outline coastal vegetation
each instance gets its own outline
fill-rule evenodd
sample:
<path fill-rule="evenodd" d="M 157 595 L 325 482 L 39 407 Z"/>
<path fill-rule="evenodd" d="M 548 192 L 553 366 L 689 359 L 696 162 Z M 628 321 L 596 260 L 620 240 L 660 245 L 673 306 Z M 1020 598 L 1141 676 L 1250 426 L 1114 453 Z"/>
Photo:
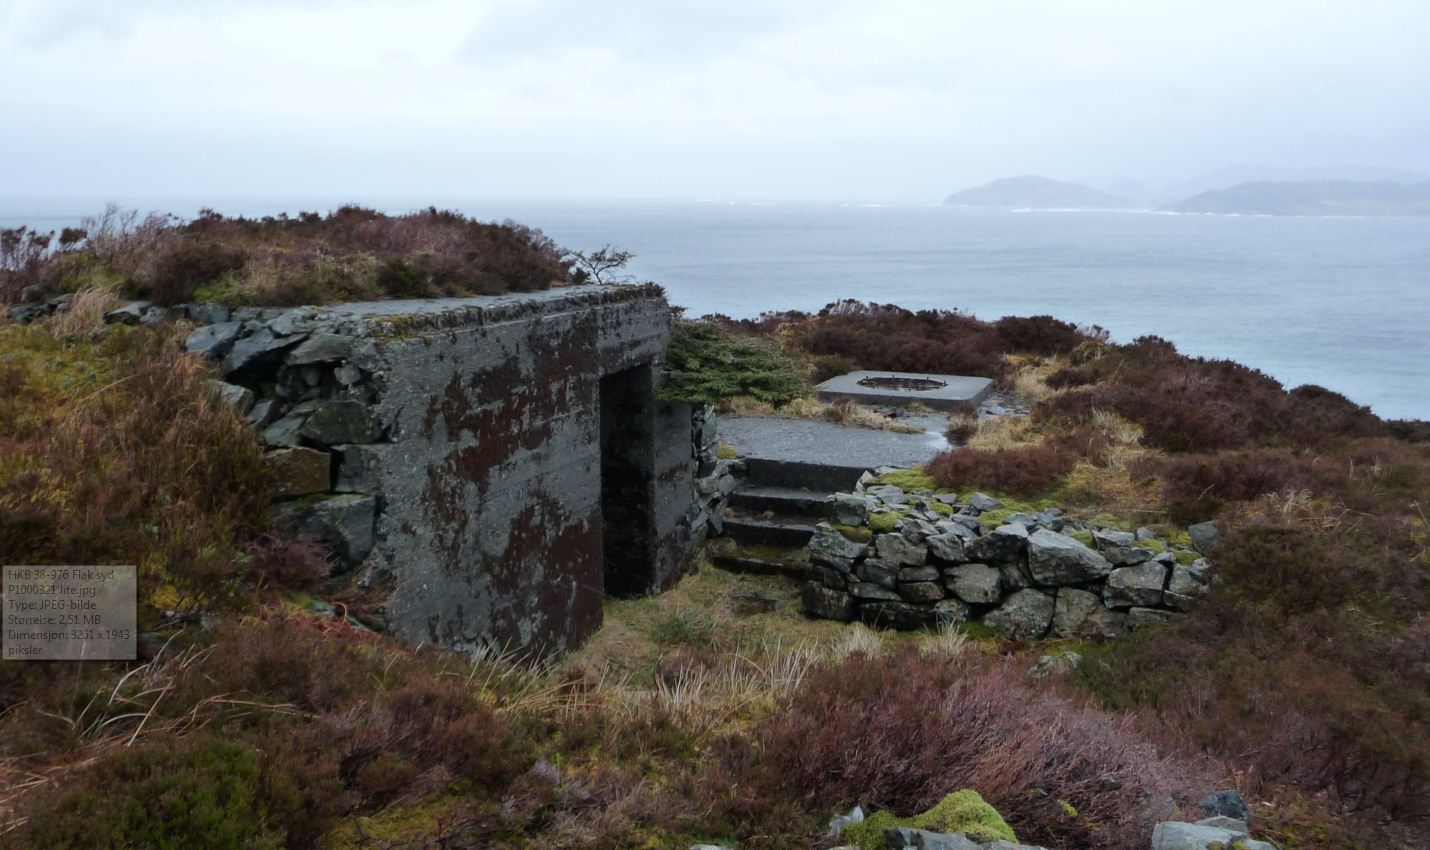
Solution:
<path fill-rule="evenodd" d="M 31 301 L 92 288 L 165 305 L 212 301 L 229 305 L 292 306 L 340 301 L 495 294 L 540 290 L 585 279 L 589 272 L 573 272 L 574 258 L 539 231 L 513 223 L 482 223 L 454 211 L 431 209 L 394 216 L 358 206 L 343 206 L 327 214 L 312 212 L 261 218 L 229 217 L 207 209 L 188 221 L 161 214 L 141 215 L 111 206 L 101 214 L 54 235 L 20 227 L 0 233 L 0 303 L 16 302 L 29 289 Z"/>
<path fill-rule="evenodd" d="M 1055 848 L 1146 848 L 1150 826 L 1215 787 L 1236 787 L 1252 801 L 1259 831 L 1287 848 L 1397 848 L 1424 842 L 1430 769 L 1430 531 L 1421 499 L 1430 489 L 1430 450 L 1422 423 L 1388 423 L 1323 388 L 1284 389 L 1269 377 L 1233 363 L 1184 357 L 1160 339 L 1113 345 L 1099 332 L 1043 317 L 982 322 L 966 315 L 841 302 L 823 312 L 685 325 L 671 356 L 684 393 L 717 402 L 734 393 L 787 404 L 830 366 L 987 374 L 1033 405 L 1030 416 L 963 422 L 967 447 L 882 482 L 992 492 L 1010 513 L 1053 503 L 1123 528 L 1149 527 L 1169 541 L 1189 522 L 1213 520 L 1223 529 L 1218 583 L 1187 617 L 1104 644 L 1007 642 L 973 627 L 901 634 L 799 617 L 795 584 L 779 577 L 737 576 L 703 566 L 661 596 L 607 602 L 604 627 L 576 653 L 542 661 L 407 649 L 349 616 L 322 546 L 271 528 L 256 435 L 205 383 L 212 367 L 182 350 L 176 327 L 104 325 L 112 290 L 81 289 L 65 310 L 27 325 L 0 324 L 0 562 L 139 563 L 141 658 L 137 663 L 0 662 L 0 843 L 19 848 L 168 847 L 202 833 L 211 847 L 684 847 L 708 839 L 751 849 L 817 845 L 831 815 L 859 804 L 903 824 L 967 809 L 989 830 Z M 1027 673 L 1043 654 L 1070 650 L 1084 657 L 1077 671 L 1036 680 Z"/>

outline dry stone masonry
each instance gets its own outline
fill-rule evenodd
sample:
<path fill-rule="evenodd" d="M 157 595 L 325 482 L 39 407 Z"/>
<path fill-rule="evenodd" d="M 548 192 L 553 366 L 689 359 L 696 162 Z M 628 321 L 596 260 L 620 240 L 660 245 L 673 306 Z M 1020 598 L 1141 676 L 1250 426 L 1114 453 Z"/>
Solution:
<path fill-rule="evenodd" d="M 818 524 L 809 545 L 810 577 L 803 590 L 803 610 L 815 617 L 908 629 L 975 620 L 1010 638 L 1023 640 L 1056 637 L 1092 640 L 1113 638 L 1144 625 L 1168 622 L 1206 592 L 1212 579 L 1212 564 L 1201 554 L 1215 547 L 1216 528 L 1207 523 L 1190 529 L 1192 545 L 1164 540 L 1145 528 L 1131 532 L 1074 519 L 1056 509 L 1030 513 L 1013 512 L 985 494 L 973 493 L 966 498 L 924 490 L 911 493 L 867 475 L 854 492 L 832 496 L 830 521 Z"/>

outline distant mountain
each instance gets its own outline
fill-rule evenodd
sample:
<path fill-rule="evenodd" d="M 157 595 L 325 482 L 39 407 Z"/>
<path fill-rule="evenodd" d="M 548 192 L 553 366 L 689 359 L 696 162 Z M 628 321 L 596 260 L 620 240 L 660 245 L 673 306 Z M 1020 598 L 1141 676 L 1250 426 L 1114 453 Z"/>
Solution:
<path fill-rule="evenodd" d="M 1416 183 L 1430 179 L 1430 175 L 1387 167 L 1349 163 L 1338 163 L 1328 165 L 1305 167 L 1295 167 L 1260 164 L 1238 164 L 1168 184 L 1159 185 L 1142 194 L 1128 193 L 1133 197 L 1148 197 L 1157 205 L 1172 204 L 1202 193 L 1225 189 L 1244 183 L 1271 182 L 1342 181 Z"/>
<path fill-rule="evenodd" d="M 1126 199 L 1108 194 L 1084 185 L 1035 176 L 1021 176 L 996 180 L 987 184 L 954 193 L 944 200 L 944 205 L 1024 209 L 1105 209 L 1128 208 L 1136 206 Z"/>
<path fill-rule="evenodd" d="M 1288 215 L 1430 215 L 1430 182 L 1409 184 L 1387 181 L 1322 180 L 1286 182 L 1252 182 L 1239 184 L 1226 189 L 1205 192 L 1162 208 L 1168 211 L 1198 213 Z"/>

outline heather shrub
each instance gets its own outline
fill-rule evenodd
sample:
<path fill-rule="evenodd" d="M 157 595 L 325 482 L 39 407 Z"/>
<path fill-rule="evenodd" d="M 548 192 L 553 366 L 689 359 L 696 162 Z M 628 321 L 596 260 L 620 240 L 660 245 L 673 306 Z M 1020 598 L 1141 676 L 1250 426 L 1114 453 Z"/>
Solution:
<path fill-rule="evenodd" d="M 677 326 L 666 356 L 666 382 L 660 392 L 660 397 L 667 400 L 715 404 L 730 397 L 745 396 L 779 407 L 808 394 L 809 388 L 796 366 L 771 342 L 746 334 L 738 334 L 711 323 L 681 322 Z"/>
<path fill-rule="evenodd" d="M 732 789 L 722 806 L 737 823 L 767 824 L 775 811 L 792 806 L 818 812 L 858 804 L 910 815 L 929 809 L 952 792 L 971 788 L 998 811 L 1023 841 L 1061 847 L 1145 848 L 1154 819 L 1171 812 L 1158 809 L 1168 797 L 1207 780 L 1188 766 L 1176 771 L 1124 721 L 1070 702 L 1047 690 L 1029 686 L 1024 672 L 969 654 L 931 657 L 910 649 L 891 657 L 858 655 L 816 667 L 758 731 L 752 748 L 729 743 L 723 753 L 720 783 Z M 1061 802 L 1079 812 L 1071 818 Z"/>
<path fill-rule="evenodd" d="M 450 296 L 533 291 L 573 281 L 568 254 L 538 231 L 512 223 L 482 223 L 453 212 L 431 209 L 402 215 L 388 215 L 356 206 L 344 206 L 326 215 L 311 213 L 255 219 L 227 217 L 207 209 L 190 222 L 153 214 L 144 220 L 111 207 L 52 249 L 45 236 L 27 232 L 8 236 L 0 256 L 0 298 L 13 298 L 22 286 L 38 282 L 48 295 L 100 284 L 167 305 L 192 300 L 221 300 L 228 303 L 285 306 L 367 298 Z"/>
<path fill-rule="evenodd" d="M 1087 427 L 1050 435 L 1037 444 L 996 449 L 963 448 L 941 453 L 926 464 L 925 471 L 947 489 L 975 486 L 1019 496 L 1031 497 L 1045 493 L 1063 476 L 1067 475 L 1080 460 L 1100 464 L 1114 439 L 1103 430 Z"/>
<path fill-rule="evenodd" d="M 50 799 L 32 809 L 29 820 L 7 846 L 48 850 L 90 850 L 101 847 L 129 850 L 181 850 L 198 845 L 217 850 L 278 850 L 289 845 L 284 834 L 273 827 L 258 754 L 241 745 L 213 737 L 199 736 L 172 742 L 159 742 L 131 749 L 118 748 L 56 788 Z"/>
<path fill-rule="evenodd" d="M 1061 321 L 1046 315 L 1029 317 L 1003 317 L 993 322 L 993 329 L 1002 343 L 1004 350 L 1048 356 L 1069 353 L 1088 340 L 1088 336 L 1071 323 Z M 1095 334 L 1101 329 L 1094 329 Z"/>
<path fill-rule="evenodd" d="M 240 601 L 238 546 L 263 530 L 269 486 L 258 460 L 261 452 L 255 433 L 235 411 L 213 397 L 204 385 L 211 368 L 200 358 L 180 352 L 168 329 L 110 328 L 97 337 L 68 337 L 46 325 L 0 327 L 1 380 L 11 391 L 0 398 L 0 562 L 13 563 L 135 564 L 141 575 L 141 607 L 182 609 L 202 604 L 232 604 Z"/>

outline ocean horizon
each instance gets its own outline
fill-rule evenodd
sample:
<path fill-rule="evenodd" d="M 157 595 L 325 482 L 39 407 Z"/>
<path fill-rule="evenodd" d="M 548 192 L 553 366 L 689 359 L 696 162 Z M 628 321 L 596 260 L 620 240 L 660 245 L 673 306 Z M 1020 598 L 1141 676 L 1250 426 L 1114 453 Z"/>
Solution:
<path fill-rule="evenodd" d="M 1120 343 L 1145 335 L 1163 336 L 1187 354 L 1234 360 L 1268 373 L 1288 387 L 1314 383 L 1343 394 L 1386 418 L 1430 418 L 1430 217 L 1301 217 L 1187 214 L 1135 211 L 988 210 L 908 203 L 751 201 L 641 202 L 466 201 L 447 199 L 431 202 L 486 220 L 513 220 L 540 229 L 566 248 L 587 251 L 608 243 L 635 253 L 628 274 L 664 285 L 672 301 L 693 316 L 718 313 L 744 319 L 771 311 L 816 311 L 828 303 L 849 298 L 919 309 L 959 310 L 983 318 L 1045 314 L 1080 324 L 1102 326 Z M 188 199 L 119 199 L 123 206 L 189 216 L 205 205 L 227 214 L 256 215 L 330 209 L 342 202 L 334 199 L 229 199 L 203 203 Z M 0 226 L 56 230 L 100 211 L 103 202 L 59 199 L 0 200 Z M 365 202 L 392 213 L 425 207 L 431 203 L 387 198 Z"/>

